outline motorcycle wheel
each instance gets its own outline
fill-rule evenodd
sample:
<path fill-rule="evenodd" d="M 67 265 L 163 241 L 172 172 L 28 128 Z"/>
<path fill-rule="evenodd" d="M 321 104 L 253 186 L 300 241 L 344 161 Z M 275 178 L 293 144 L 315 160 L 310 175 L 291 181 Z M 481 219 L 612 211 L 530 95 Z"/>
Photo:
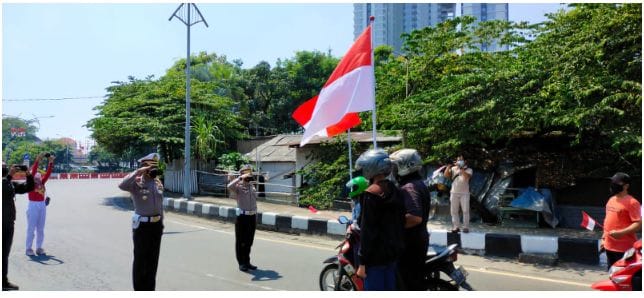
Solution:
<path fill-rule="evenodd" d="M 337 264 L 330 264 L 325 266 L 320 275 L 320 279 L 319 283 L 321 291 L 355 291 L 356 288 L 352 281 L 350 277 L 344 273 L 340 275 L 340 271 Z"/>
<path fill-rule="evenodd" d="M 429 282 L 428 286 L 428 290 L 431 291 L 457 291 L 460 289 L 459 288 L 450 282 L 440 279 L 436 280 L 434 280 Z"/>
<path fill-rule="evenodd" d="M 336 283 L 338 279 L 339 268 L 338 264 L 329 264 L 324 267 L 320 274 L 319 281 L 320 291 L 334 291 L 336 287 Z"/>

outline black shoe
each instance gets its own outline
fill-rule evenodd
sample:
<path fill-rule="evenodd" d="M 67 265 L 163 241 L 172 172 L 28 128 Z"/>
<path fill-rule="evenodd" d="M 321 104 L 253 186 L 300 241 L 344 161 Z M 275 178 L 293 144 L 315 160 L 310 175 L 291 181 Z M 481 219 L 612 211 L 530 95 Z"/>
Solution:
<path fill-rule="evenodd" d="M 3 283 L 3 288 L 2 290 L 4 291 L 19 290 L 19 287 L 17 285 L 10 283 L 12 282 L 6 281 L 8 282 Z"/>
<path fill-rule="evenodd" d="M 239 265 L 239 270 L 245 272 L 247 272 L 249 269 L 247 265 Z"/>
<path fill-rule="evenodd" d="M 257 268 L 257 266 L 253 265 L 249 263 L 249 264 L 246 265 L 247 268 L 251 270 L 256 270 Z"/>

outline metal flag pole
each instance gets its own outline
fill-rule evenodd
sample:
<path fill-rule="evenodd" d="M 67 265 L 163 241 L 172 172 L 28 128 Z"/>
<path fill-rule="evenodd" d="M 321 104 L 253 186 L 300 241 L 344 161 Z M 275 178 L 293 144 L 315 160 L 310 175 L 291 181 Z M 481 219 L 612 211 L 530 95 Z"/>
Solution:
<path fill-rule="evenodd" d="M 370 34 L 371 44 L 371 63 L 374 68 L 373 73 L 374 91 L 373 95 L 374 95 L 373 105 L 372 118 L 372 123 L 373 145 L 374 149 L 377 149 L 377 142 L 376 119 L 376 111 L 375 88 L 375 68 L 374 53 L 373 44 L 374 30 L 373 26 L 375 18 L 374 16 L 370 16 L 369 21 L 370 19 L 370 24 L 371 30 Z"/>
<path fill-rule="evenodd" d="M 353 169 L 352 171 L 352 153 L 351 134 L 350 136 L 351 130 L 349 129 L 348 128 L 347 133 L 348 148 L 349 164 L 349 171 L 350 181 L 353 177 L 352 176 Z"/>
<path fill-rule="evenodd" d="M 196 23 L 203 22 L 207 28 L 209 26 L 197 7 L 194 3 L 182 3 L 169 18 L 169 22 L 175 17 L 185 24 L 187 28 L 187 47 L 186 70 L 186 108 L 185 131 L 184 141 L 185 145 L 184 150 L 184 198 L 191 199 L 191 194 L 190 183 L 191 179 L 190 162 L 190 117 L 190 27 Z M 186 20 L 176 13 L 185 5 L 186 7 Z M 194 8 L 198 16 L 193 16 L 195 20 L 192 20 L 191 15 L 191 8 Z"/>

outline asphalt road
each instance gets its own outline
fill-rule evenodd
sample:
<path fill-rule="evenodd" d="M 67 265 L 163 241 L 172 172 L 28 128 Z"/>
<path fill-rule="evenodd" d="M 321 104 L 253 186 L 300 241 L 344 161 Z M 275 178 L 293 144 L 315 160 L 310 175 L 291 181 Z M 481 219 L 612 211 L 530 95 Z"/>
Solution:
<path fill-rule="evenodd" d="M 25 255 L 26 199 L 24 195 L 17 196 L 18 215 L 9 268 L 9 279 L 25 290 L 131 290 L 132 239 L 130 221 L 131 212 L 120 197 L 127 196 L 116 187 L 118 179 L 104 180 L 50 180 L 47 185 L 52 202 L 48 209 L 44 246 L 48 256 L 29 257 Z M 157 277 L 157 290 L 227 290 L 231 291 L 276 290 L 318 290 L 318 276 L 324 259 L 334 254 L 337 241 L 324 237 L 298 236 L 258 230 L 251 255 L 251 262 L 259 267 L 257 271 L 245 273 L 238 270 L 234 255 L 234 225 L 166 212 L 165 227 Z M 477 290 L 590 290 L 590 283 L 606 278 L 606 274 L 601 267 L 564 264 L 554 267 L 524 264 L 506 259 L 459 255 L 458 263 L 469 271 L 468 281 Z"/>

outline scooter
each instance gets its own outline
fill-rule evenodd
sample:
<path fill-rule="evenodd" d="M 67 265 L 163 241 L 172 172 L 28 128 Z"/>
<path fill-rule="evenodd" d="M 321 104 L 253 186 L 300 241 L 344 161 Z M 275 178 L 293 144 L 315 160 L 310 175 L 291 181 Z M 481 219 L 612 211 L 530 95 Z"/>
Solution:
<path fill-rule="evenodd" d="M 364 288 L 363 280 L 356 275 L 356 271 L 357 249 L 360 239 L 359 229 L 345 216 L 340 216 L 337 221 L 342 224 L 346 224 L 347 228 L 344 240 L 335 248 L 340 250 L 337 255 L 330 257 L 322 262 L 327 265 L 323 269 L 320 274 L 319 281 L 320 291 L 362 291 Z"/>
<path fill-rule="evenodd" d="M 597 282 L 591 285 L 591 288 L 602 291 L 642 291 L 642 241 L 638 240 L 630 249 L 625 252 L 623 257 L 612 265 L 609 270 L 609 279 Z"/>
<path fill-rule="evenodd" d="M 337 255 L 327 259 L 322 263 L 327 264 L 320 273 L 319 283 L 321 291 L 360 291 L 364 290 L 364 281 L 356 275 L 355 261 L 357 258 L 357 248 L 359 244 L 359 230 L 344 216 L 340 216 L 337 221 L 343 224 L 347 224 L 347 232 L 343 241 L 336 248 L 340 249 Z M 439 252 L 428 252 L 425 263 L 425 280 L 428 290 L 433 291 L 455 291 L 461 289 L 472 291 L 473 289 L 466 281 L 467 272 L 461 265 L 457 268 L 453 265 L 457 258 L 456 244 L 452 244 L 445 249 Z M 445 278 L 446 275 L 449 279 Z"/>

